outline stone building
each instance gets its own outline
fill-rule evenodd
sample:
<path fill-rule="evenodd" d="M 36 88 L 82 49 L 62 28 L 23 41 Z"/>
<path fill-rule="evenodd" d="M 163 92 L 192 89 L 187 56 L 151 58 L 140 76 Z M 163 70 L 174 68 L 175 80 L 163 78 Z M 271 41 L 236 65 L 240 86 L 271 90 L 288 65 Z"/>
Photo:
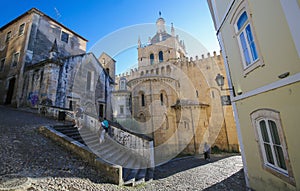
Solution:
<path fill-rule="evenodd" d="M 33 8 L 7 24 L 0 29 L 0 104 L 10 104 L 17 107 L 22 107 L 26 106 L 35 107 L 40 104 L 62 108 L 73 109 L 76 104 L 80 104 L 88 110 L 91 115 L 111 118 L 110 93 L 113 87 L 114 69 L 115 61 L 104 53 L 98 59 L 91 53 L 86 53 L 86 46 L 87 40 L 43 13 L 37 9 Z M 94 105 L 93 111 L 87 106 L 92 104 Z M 106 59 L 104 66 L 99 62 Z"/>
<path fill-rule="evenodd" d="M 226 77 L 222 56 L 215 53 L 199 59 L 198 57 L 188 59 L 184 42 L 175 34 L 175 30 L 172 24 L 170 35 L 166 30 L 164 19 L 161 17 L 156 20 L 157 31 L 155 35 L 149 39 L 149 43 L 144 46 L 138 38 L 138 68 L 133 69 L 128 73 L 116 76 L 116 81 L 118 84 L 113 94 L 113 113 L 114 119 L 127 128 L 138 133 L 146 134 L 154 139 L 155 148 L 156 164 L 179 153 L 183 153 L 190 154 L 202 152 L 202 147 L 204 142 L 208 142 L 220 149 L 232 151 L 238 151 L 239 149 L 233 114 L 228 91 L 222 91 L 215 81 L 217 74 L 221 74 Z"/>
<path fill-rule="evenodd" d="M 11 104 L 15 106 L 20 106 L 26 103 L 27 95 L 22 94 L 23 88 L 23 78 L 25 67 L 28 66 L 33 65 L 48 58 L 49 57 L 49 53 L 54 43 L 56 43 L 59 57 L 81 54 L 85 53 L 87 40 L 38 10 L 33 8 L 7 24 L 0 29 L 0 58 L 1 62 L 0 67 L 0 104 Z"/>

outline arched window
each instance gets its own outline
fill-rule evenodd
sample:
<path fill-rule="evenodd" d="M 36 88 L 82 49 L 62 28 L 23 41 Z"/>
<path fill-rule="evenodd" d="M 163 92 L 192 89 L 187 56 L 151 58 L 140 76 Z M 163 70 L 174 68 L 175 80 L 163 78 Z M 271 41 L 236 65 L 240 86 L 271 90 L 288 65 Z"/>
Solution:
<path fill-rule="evenodd" d="M 171 67 L 169 65 L 166 67 L 167 73 L 167 75 L 170 75 L 171 73 Z"/>
<path fill-rule="evenodd" d="M 246 11 L 244 11 L 240 16 L 237 21 L 236 24 L 236 30 L 240 47 L 244 62 L 244 66 L 247 67 L 252 64 L 256 61 L 258 60 L 258 55 L 254 38 L 251 27 L 249 21 Z"/>
<path fill-rule="evenodd" d="M 159 51 L 159 62 L 163 62 L 163 52 L 161 51 Z"/>
<path fill-rule="evenodd" d="M 161 75 L 164 75 L 165 73 L 165 67 L 161 67 Z"/>
<path fill-rule="evenodd" d="M 164 99 L 163 98 L 164 96 L 162 92 L 160 95 L 160 101 L 162 106 L 164 103 Z"/>
<path fill-rule="evenodd" d="M 150 55 L 150 63 L 151 65 L 154 64 L 154 54 L 152 52 Z"/>
<path fill-rule="evenodd" d="M 289 178 L 293 178 L 292 171 L 289 158 L 284 132 L 284 130 L 282 126 L 281 117 L 279 112 L 271 109 L 267 109 L 263 108 L 255 111 L 251 113 L 251 117 L 252 125 L 256 132 L 256 138 L 258 139 L 257 143 L 258 143 L 260 147 L 260 151 L 261 155 L 260 155 L 264 168 L 268 169 L 273 172 L 273 174 L 279 177 L 282 177 L 282 174 L 289 177 Z"/>

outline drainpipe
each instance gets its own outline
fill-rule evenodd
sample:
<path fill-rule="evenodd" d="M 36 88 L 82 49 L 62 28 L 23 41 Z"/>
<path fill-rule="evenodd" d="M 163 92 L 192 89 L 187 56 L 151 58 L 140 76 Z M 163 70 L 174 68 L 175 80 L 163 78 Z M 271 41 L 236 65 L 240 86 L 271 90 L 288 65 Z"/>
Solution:
<path fill-rule="evenodd" d="M 236 104 L 235 102 L 232 102 L 232 104 L 236 126 L 237 131 L 238 135 L 238 141 L 239 139 L 241 153 L 244 170 L 246 186 L 249 188 L 250 188 L 248 176 L 248 170 L 246 162 L 245 153 L 244 149 L 243 140 L 241 132 L 241 129 L 239 121 L 237 109 Z M 226 71 L 226 75 L 229 83 L 228 84 L 229 88 L 232 88 L 231 78 L 229 64 L 228 66 L 227 58 L 223 42 L 221 34 L 220 35 L 218 31 L 217 33 L 217 37 L 221 48 L 222 51 L 223 49 L 223 54 L 222 52 L 225 67 Z M 234 96 L 233 91 L 230 91 L 230 93 L 231 101 Z"/>

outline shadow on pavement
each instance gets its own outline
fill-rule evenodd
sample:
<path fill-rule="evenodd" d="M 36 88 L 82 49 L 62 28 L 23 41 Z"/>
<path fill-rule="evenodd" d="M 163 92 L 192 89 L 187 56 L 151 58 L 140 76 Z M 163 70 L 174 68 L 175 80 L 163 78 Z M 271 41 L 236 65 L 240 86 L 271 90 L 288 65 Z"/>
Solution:
<path fill-rule="evenodd" d="M 203 156 L 193 156 L 173 159 L 166 163 L 162 165 L 158 166 L 155 167 L 154 179 L 156 180 L 165 178 L 174 175 L 174 174 L 188 170 L 214 162 L 218 161 L 225 158 L 232 156 L 235 156 L 232 154 L 226 154 L 222 155 L 212 155 L 211 158 L 211 162 L 204 160 Z"/>
<path fill-rule="evenodd" d="M 244 177 L 244 173 L 242 168 L 241 170 L 224 180 L 205 189 L 203 190 L 205 191 L 209 191 L 224 190 L 241 191 L 248 191 L 246 190 L 248 189 L 241 185 L 246 185 Z"/>

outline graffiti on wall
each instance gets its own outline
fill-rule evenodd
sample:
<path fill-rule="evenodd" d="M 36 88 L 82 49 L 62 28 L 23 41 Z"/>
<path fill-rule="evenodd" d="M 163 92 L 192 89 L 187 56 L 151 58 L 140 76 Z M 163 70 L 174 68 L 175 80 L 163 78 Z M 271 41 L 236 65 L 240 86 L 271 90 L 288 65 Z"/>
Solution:
<path fill-rule="evenodd" d="M 27 99 L 31 104 L 33 106 L 37 105 L 39 100 L 38 93 L 36 92 L 30 92 L 28 96 L 28 99 Z"/>

